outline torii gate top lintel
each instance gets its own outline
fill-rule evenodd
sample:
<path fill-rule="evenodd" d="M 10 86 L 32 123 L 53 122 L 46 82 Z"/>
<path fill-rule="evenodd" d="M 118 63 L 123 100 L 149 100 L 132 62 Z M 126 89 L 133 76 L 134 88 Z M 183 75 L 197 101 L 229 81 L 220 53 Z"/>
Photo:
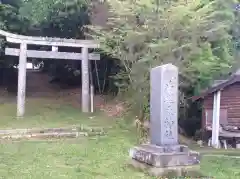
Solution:
<path fill-rule="evenodd" d="M 0 29 L 0 35 L 5 36 L 8 42 L 15 43 L 22 43 L 39 45 L 58 46 L 78 47 L 95 48 L 99 48 L 99 44 L 92 40 L 88 40 L 70 39 L 63 38 L 47 37 L 42 37 L 28 36 L 15 34 L 4 31 Z"/>
<path fill-rule="evenodd" d="M 18 85 L 17 108 L 17 116 L 22 117 L 25 112 L 25 104 L 26 82 L 26 68 L 27 58 L 42 58 L 49 59 L 47 58 L 60 59 L 66 59 L 81 60 L 82 82 L 82 112 L 89 112 L 89 95 L 90 97 L 89 90 L 89 60 L 100 60 L 100 54 L 88 53 L 88 48 L 99 48 L 99 44 L 92 40 L 65 39 L 63 38 L 41 37 L 19 35 L 7 32 L 0 29 L 0 35 L 6 37 L 7 42 L 13 43 L 20 44 L 20 49 L 6 48 L 4 53 L 7 55 L 19 56 L 18 79 Z M 35 45 L 39 45 L 52 46 L 52 51 L 44 51 L 28 50 L 27 47 L 28 44 Z M 81 53 L 58 52 L 58 46 L 73 47 L 77 47 L 82 48 Z"/>

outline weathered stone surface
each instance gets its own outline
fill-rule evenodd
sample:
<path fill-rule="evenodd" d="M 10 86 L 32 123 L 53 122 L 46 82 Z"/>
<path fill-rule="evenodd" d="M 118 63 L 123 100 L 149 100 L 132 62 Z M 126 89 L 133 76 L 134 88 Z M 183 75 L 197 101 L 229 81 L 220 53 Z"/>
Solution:
<path fill-rule="evenodd" d="M 71 126 L 67 127 L 53 128 L 38 128 L 20 129 L 10 129 L 0 130 L 0 136 L 5 135 L 19 135 L 28 134 L 45 133 L 60 133 L 77 132 L 81 132 L 96 133 L 103 134 L 105 130 L 110 128 L 95 127 L 91 127 L 80 125 L 82 126 Z"/>
<path fill-rule="evenodd" d="M 151 152 L 165 153 L 180 152 L 188 152 L 189 150 L 188 146 L 182 145 L 175 145 L 163 146 L 159 146 L 151 144 L 143 144 L 136 147 L 135 148 L 139 150 L 143 150 Z"/>
<path fill-rule="evenodd" d="M 80 131 L 75 127 L 67 127 L 63 128 L 44 128 L 42 129 L 38 128 L 40 129 L 35 128 L 29 129 L 12 129 L 0 130 L 0 135 L 15 134 L 26 134 L 39 133 L 43 133 L 58 132 L 58 133 L 65 132 L 75 132 Z"/>
<path fill-rule="evenodd" d="M 188 177 L 193 178 L 193 177 L 197 178 L 198 177 L 202 177 L 202 174 L 198 171 L 200 171 L 200 165 L 181 166 L 169 167 L 162 168 L 151 166 L 147 164 L 143 163 L 140 162 L 135 160 L 131 160 L 130 163 L 133 167 L 144 171 L 153 176 L 159 176 L 168 178 L 181 177 Z"/>
<path fill-rule="evenodd" d="M 196 152 L 190 151 L 188 147 L 183 145 L 178 145 L 178 69 L 171 64 L 167 64 L 152 69 L 150 82 L 151 86 L 150 95 L 150 132 L 151 144 L 147 144 L 138 146 L 130 149 L 131 162 L 134 167 L 142 169 L 146 169 L 151 174 L 155 176 L 169 176 L 169 174 L 174 177 L 179 176 L 187 176 L 192 169 L 196 170 L 196 165 L 198 169 L 200 162 L 200 155 Z"/>
<path fill-rule="evenodd" d="M 56 133 L 53 132 L 49 133 L 41 133 L 25 134 L 17 134 L 7 135 L 1 136 L 1 139 L 24 139 L 41 138 L 75 138 L 81 136 L 85 136 L 88 134 L 84 132 L 63 132 L 59 133 L 55 132 Z"/>
<path fill-rule="evenodd" d="M 198 165 L 200 162 L 200 157 L 199 153 L 190 151 L 189 150 L 187 146 L 172 146 L 173 151 L 167 151 L 164 149 L 168 148 L 170 148 L 165 146 L 161 147 L 152 145 L 140 145 L 142 146 L 132 148 L 130 151 L 130 157 L 135 160 L 142 162 L 155 167 L 162 167 L 160 168 L 169 167 L 181 166 L 194 165 Z"/>
<path fill-rule="evenodd" d="M 178 144 L 178 86 L 178 71 L 177 67 L 171 64 L 167 64 L 160 66 L 156 67 L 151 70 L 150 91 L 150 127 L 151 143 L 157 145 L 174 145 Z"/>
<path fill-rule="evenodd" d="M 44 132 L 38 131 L 37 133 L 27 132 L 22 131 L 22 133 L 21 134 L 18 130 L 19 133 L 4 133 L 0 134 L 0 140 L 3 139 L 42 139 L 59 138 L 75 138 L 85 136 L 98 136 L 106 134 L 103 132 L 89 132 L 69 131 L 55 130 L 58 132 L 48 132 L 53 130 L 46 131 L 45 129 Z"/>

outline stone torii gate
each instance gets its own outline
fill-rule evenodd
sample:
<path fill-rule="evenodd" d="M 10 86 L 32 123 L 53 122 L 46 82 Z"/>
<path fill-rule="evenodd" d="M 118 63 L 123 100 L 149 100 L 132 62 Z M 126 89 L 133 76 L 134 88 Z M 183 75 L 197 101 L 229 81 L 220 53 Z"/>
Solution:
<path fill-rule="evenodd" d="M 7 42 L 11 43 L 20 44 L 20 49 L 12 48 L 6 48 L 4 54 L 14 56 L 19 56 L 18 79 L 18 83 L 17 106 L 17 116 L 22 117 L 25 112 L 25 104 L 26 82 L 26 72 L 27 58 L 34 58 L 55 59 L 62 59 L 81 60 L 82 67 L 82 112 L 89 112 L 90 108 L 89 100 L 90 96 L 89 81 L 89 60 L 100 60 L 100 54 L 89 53 L 88 50 L 90 48 L 99 48 L 99 44 L 91 40 L 64 39 L 62 38 L 38 37 L 19 35 L 0 30 L 0 35 L 5 36 L 7 41 Z M 52 51 L 27 50 L 27 45 L 37 45 L 50 46 L 52 47 Z M 57 48 L 61 46 L 62 47 L 75 47 L 82 48 L 81 53 L 65 52 L 59 52 Z"/>

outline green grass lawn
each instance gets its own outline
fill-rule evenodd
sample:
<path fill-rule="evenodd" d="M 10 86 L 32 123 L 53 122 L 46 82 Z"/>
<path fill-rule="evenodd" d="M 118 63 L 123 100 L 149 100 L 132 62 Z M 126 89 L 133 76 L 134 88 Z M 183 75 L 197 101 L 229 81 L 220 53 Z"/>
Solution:
<path fill-rule="evenodd" d="M 46 142 L 42 141 L 36 142 L 7 142 L 0 144 L 0 178 L 14 179 L 19 177 L 24 179 L 31 178 L 38 179 L 42 178 L 61 179 L 73 179 L 77 178 L 86 179 L 96 178 L 109 179 L 117 178 L 128 179 L 150 179 L 151 177 L 128 166 L 128 150 L 137 142 L 133 132 L 116 127 L 117 128 L 111 130 L 106 137 L 102 137 L 86 139 L 67 140 Z M 204 175 L 222 179 L 233 178 L 231 179 L 240 178 L 240 172 L 239 167 L 240 163 L 240 159 L 225 158 L 217 157 L 203 157 L 201 165 L 201 169 Z"/>
<path fill-rule="evenodd" d="M 96 118 L 96 114 L 91 114 L 87 115 L 81 113 L 81 109 L 73 108 L 72 106 L 68 105 L 63 101 L 59 100 L 47 99 L 40 99 L 34 98 L 32 99 L 27 99 L 26 104 L 26 113 L 24 119 L 16 119 L 16 103 L 10 103 L 0 104 L 0 128 L 23 128 L 54 127 L 58 127 L 85 124 L 85 125 L 98 126 L 98 127 L 103 126 L 112 125 L 115 120 L 108 118 L 104 116 L 99 115 Z"/>
<path fill-rule="evenodd" d="M 26 118 L 17 121 L 14 118 L 15 112 L 6 109 L 11 108 L 6 105 L 0 107 L 0 112 L 4 116 L 0 121 L 0 128 L 21 127 L 47 127 L 84 124 L 91 126 L 113 126 L 105 136 L 97 137 L 73 139 L 69 140 L 45 141 L 0 141 L 0 179 L 32 179 L 79 179 L 77 178 L 86 179 L 148 179 L 152 178 L 142 172 L 135 170 L 128 165 L 128 150 L 137 143 L 136 130 L 131 125 L 130 121 L 106 118 L 102 116 L 98 116 L 94 118 L 90 118 L 86 115 L 82 115 L 78 109 L 74 109 L 60 104 L 45 104 L 40 106 L 40 101 L 33 103 L 29 100 L 28 104 L 29 108 Z M 240 159 L 215 157 L 209 157 L 207 156 L 202 158 L 201 166 L 201 170 L 204 175 L 222 179 L 240 178 L 240 172 L 239 167 L 240 163 Z"/>

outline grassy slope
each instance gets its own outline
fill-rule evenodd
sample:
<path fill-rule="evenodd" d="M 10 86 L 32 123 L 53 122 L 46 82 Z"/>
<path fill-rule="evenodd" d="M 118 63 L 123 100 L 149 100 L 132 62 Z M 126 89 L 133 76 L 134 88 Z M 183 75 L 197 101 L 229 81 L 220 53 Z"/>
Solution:
<path fill-rule="evenodd" d="M 38 141 L 0 142 L 0 178 L 14 179 L 15 178 L 31 178 L 38 179 L 42 178 L 61 179 L 73 179 L 77 178 L 86 179 L 97 178 L 108 179 L 120 178 L 125 179 L 146 179 L 151 178 L 143 173 L 135 170 L 128 166 L 128 149 L 137 143 L 136 132 L 124 121 L 116 120 L 98 116 L 94 118 L 89 118 L 88 116 L 80 114 L 79 110 L 70 108 L 58 102 L 48 101 L 36 101 L 28 101 L 28 112 L 26 118 L 17 121 L 14 118 L 15 112 L 11 110 L 11 104 L 0 106 L 0 113 L 4 116 L 0 121 L 0 128 L 8 127 L 33 127 L 44 126 L 48 127 L 61 126 L 72 124 L 83 124 L 99 126 L 106 126 L 106 124 L 113 126 L 109 131 L 107 136 L 84 139 L 77 139 L 57 141 Z M 202 172 L 208 176 L 212 176 L 219 179 L 236 178 L 240 178 L 240 173 L 239 169 L 240 159 L 212 157 L 203 157 L 201 165 Z"/>
<path fill-rule="evenodd" d="M 58 127 L 79 124 L 77 125 L 84 124 L 94 126 L 102 126 L 111 125 L 113 122 L 113 120 L 105 117 L 96 116 L 91 114 L 89 115 L 85 115 L 81 113 L 81 109 L 72 108 L 69 104 L 67 106 L 65 102 L 58 99 L 41 99 L 36 98 L 32 99 L 28 99 L 26 102 L 26 114 L 24 119 L 16 119 L 16 106 L 15 102 L 11 103 L 0 104 L 0 115 L 1 113 L 0 122 L 0 128 L 25 128 L 34 127 L 32 128 L 39 127 Z"/>

